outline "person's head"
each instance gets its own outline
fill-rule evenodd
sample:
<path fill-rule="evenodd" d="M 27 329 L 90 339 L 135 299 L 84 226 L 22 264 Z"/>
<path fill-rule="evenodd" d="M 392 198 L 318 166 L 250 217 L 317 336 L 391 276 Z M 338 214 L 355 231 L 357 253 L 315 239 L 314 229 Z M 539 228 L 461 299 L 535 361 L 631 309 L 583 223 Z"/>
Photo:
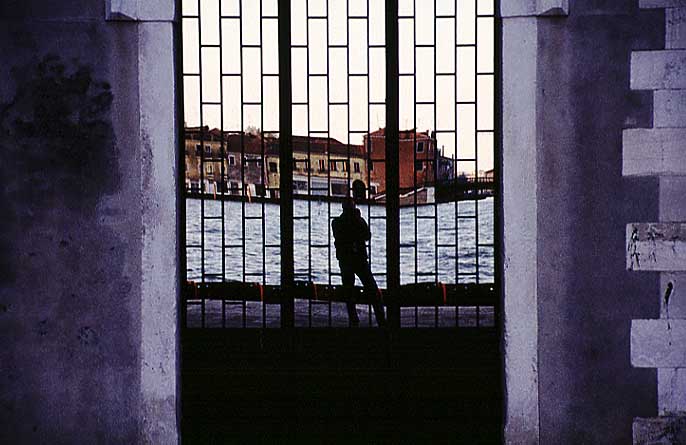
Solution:
<path fill-rule="evenodd" d="M 353 198 L 351 197 L 345 197 L 342 203 L 342 206 L 343 212 L 352 212 L 355 208 L 355 203 Z"/>

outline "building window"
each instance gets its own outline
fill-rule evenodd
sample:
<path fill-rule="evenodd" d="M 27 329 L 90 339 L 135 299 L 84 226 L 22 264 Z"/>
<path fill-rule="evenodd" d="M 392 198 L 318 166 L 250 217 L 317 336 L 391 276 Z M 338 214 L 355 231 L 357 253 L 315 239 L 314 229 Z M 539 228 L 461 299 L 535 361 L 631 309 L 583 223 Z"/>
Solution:
<path fill-rule="evenodd" d="M 346 183 L 332 183 L 331 186 L 331 194 L 335 196 L 346 196 L 348 193 L 348 188 Z"/>
<path fill-rule="evenodd" d="M 416 151 L 418 153 L 423 153 L 424 151 L 424 142 L 417 142 Z"/>
<path fill-rule="evenodd" d="M 421 171 L 424 169 L 424 165 L 423 161 L 418 161 L 420 160 L 416 161 L 415 162 L 415 171 Z"/>
<path fill-rule="evenodd" d="M 211 164 L 207 164 L 206 167 L 206 173 L 209 174 L 213 174 L 213 165 Z"/>
<path fill-rule="evenodd" d="M 195 152 L 197 156 L 200 156 L 201 154 L 201 146 L 202 148 L 201 144 L 196 144 L 195 148 L 196 150 Z"/>
<path fill-rule="evenodd" d="M 348 166 L 349 164 L 347 160 L 346 160 L 342 162 L 342 171 L 344 172 L 348 172 L 349 168 Z"/>
<path fill-rule="evenodd" d="M 234 166 L 236 164 L 235 160 L 235 156 L 231 155 L 229 157 L 229 164 L 230 166 Z"/>
<path fill-rule="evenodd" d="M 337 161 L 333 160 L 329 162 L 331 172 L 332 171 L 337 171 Z"/>
<path fill-rule="evenodd" d="M 326 171 L 326 167 L 325 160 L 321 159 L 318 161 L 319 167 L 319 171 Z"/>
<path fill-rule="evenodd" d="M 210 154 L 211 156 L 211 146 L 209 145 L 205 145 L 205 154 L 209 156 Z"/>
<path fill-rule="evenodd" d="M 275 162 L 269 162 L 269 172 L 273 173 L 277 173 L 278 171 L 277 163 Z"/>
<path fill-rule="evenodd" d="M 374 170 L 374 162 L 370 160 L 368 162 L 369 166 L 368 169 L 370 172 Z"/>
<path fill-rule="evenodd" d="M 360 171 L 360 163 L 358 162 L 354 162 L 354 171 L 355 173 L 359 173 Z"/>

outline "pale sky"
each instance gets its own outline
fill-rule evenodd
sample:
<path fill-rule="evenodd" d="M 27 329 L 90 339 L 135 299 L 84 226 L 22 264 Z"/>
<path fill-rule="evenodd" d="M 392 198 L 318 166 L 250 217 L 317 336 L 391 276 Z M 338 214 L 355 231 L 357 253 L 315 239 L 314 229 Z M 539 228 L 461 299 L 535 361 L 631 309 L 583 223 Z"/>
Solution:
<path fill-rule="evenodd" d="M 399 23 L 400 73 L 413 73 L 416 56 L 416 76 L 401 76 L 400 81 L 400 129 L 415 128 L 421 131 L 438 129 L 438 145 L 444 147 L 446 156 L 452 157 L 457 147 L 457 158 L 473 158 L 477 146 L 479 155 L 478 167 L 471 162 L 459 163 L 458 171 L 487 170 L 493 168 L 493 133 L 479 133 L 477 138 L 474 129 L 493 130 L 493 75 L 475 76 L 475 70 L 490 74 L 494 68 L 494 21 L 491 17 L 475 18 L 475 14 L 493 14 L 493 0 L 436 0 L 436 13 L 433 0 L 416 0 L 417 10 L 415 14 L 412 0 L 399 0 L 399 16 L 416 15 L 414 20 L 401 18 Z M 306 15 L 327 16 L 327 0 L 292 0 L 292 44 L 308 47 L 292 49 L 293 102 L 309 103 L 309 121 L 307 105 L 293 105 L 293 134 L 325 136 L 328 129 L 330 136 L 345 143 L 362 144 L 362 134 L 348 131 L 373 131 L 385 125 L 385 49 L 367 47 L 384 43 L 384 0 L 368 0 L 354 0 L 343 0 L 328 0 L 328 45 L 349 45 L 349 52 L 344 48 L 329 48 L 327 58 L 327 21 L 323 19 L 306 19 Z M 198 69 L 198 19 L 183 19 L 184 73 L 202 73 L 202 95 L 205 102 L 223 102 L 223 126 L 226 131 L 237 131 L 252 126 L 268 131 L 278 130 L 278 77 L 260 76 L 260 70 L 265 74 L 278 74 L 278 20 L 262 19 L 262 32 L 260 36 L 260 8 L 263 16 L 277 16 L 277 0 L 241 0 L 239 9 L 239 0 L 200 0 L 201 8 L 200 31 L 203 45 L 221 45 L 221 48 L 202 48 L 202 70 Z M 200 123 L 200 101 L 199 78 L 188 76 L 184 82 L 186 124 L 194 126 Z M 222 128 L 222 106 L 206 104 L 203 108 L 203 125 Z M 457 72 L 457 77 L 434 73 L 434 47 L 412 48 L 415 35 L 417 45 L 434 45 L 435 15 L 453 15 L 457 9 L 457 19 L 438 17 L 436 28 L 436 73 Z M 198 0 L 183 0 L 183 15 L 197 15 Z M 220 12 L 225 16 L 243 15 L 242 33 L 239 19 L 219 19 Z M 307 76 L 308 49 L 310 74 L 328 72 L 328 77 L 311 75 L 308 86 Z M 244 47 L 241 60 L 240 41 L 242 35 L 243 45 L 261 45 L 261 49 Z M 243 106 L 243 119 L 241 123 L 241 78 L 244 102 L 255 102 Z M 416 101 L 436 103 L 414 105 L 414 87 L 416 79 Z M 368 16 L 370 20 L 354 19 L 346 20 L 347 16 Z M 478 47 L 455 47 L 455 44 L 472 44 L 477 41 Z M 349 105 L 326 105 L 330 102 L 349 102 Z M 347 67 L 351 74 L 369 74 L 369 76 L 346 76 Z M 455 104 L 477 100 L 477 104 Z M 382 103 L 368 106 L 369 101 Z"/>

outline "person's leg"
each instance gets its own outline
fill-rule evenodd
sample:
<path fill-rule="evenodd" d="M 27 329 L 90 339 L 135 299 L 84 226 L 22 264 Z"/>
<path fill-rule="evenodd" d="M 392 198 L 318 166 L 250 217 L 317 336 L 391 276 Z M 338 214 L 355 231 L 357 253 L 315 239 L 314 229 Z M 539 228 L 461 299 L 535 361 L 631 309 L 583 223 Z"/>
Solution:
<path fill-rule="evenodd" d="M 359 325 L 359 318 L 356 310 L 354 285 L 355 281 L 355 274 L 354 267 L 349 262 L 343 261 L 339 261 L 340 270 L 341 272 L 342 284 L 346 298 L 346 304 L 350 323 L 353 325 Z"/>
<path fill-rule="evenodd" d="M 360 279 L 364 287 L 364 291 L 371 302 L 377 322 L 378 326 L 385 326 L 386 322 L 384 308 L 379 289 L 371 270 L 369 263 L 365 260 L 356 265 L 356 269 L 355 272 Z"/>

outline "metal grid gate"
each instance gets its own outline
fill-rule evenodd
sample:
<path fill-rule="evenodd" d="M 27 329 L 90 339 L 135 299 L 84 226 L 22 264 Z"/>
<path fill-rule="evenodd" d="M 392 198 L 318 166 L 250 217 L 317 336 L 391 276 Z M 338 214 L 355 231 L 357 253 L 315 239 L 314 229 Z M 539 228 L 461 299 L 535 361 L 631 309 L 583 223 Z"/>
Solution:
<path fill-rule="evenodd" d="M 185 120 L 185 261 L 183 327 L 317 327 L 348 326 L 338 266 L 332 244 L 331 219 L 340 213 L 340 200 L 355 189 L 363 190 L 358 203 L 373 234 L 367 249 L 372 270 L 382 290 L 392 325 L 403 327 L 493 327 L 498 325 L 497 219 L 497 132 L 495 115 L 496 91 L 495 5 L 493 0 L 409 1 L 310 1 L 182 0 L 183 69 Z M 375 326 L 368 303 L 357 307 L 367 326 Z"/>

